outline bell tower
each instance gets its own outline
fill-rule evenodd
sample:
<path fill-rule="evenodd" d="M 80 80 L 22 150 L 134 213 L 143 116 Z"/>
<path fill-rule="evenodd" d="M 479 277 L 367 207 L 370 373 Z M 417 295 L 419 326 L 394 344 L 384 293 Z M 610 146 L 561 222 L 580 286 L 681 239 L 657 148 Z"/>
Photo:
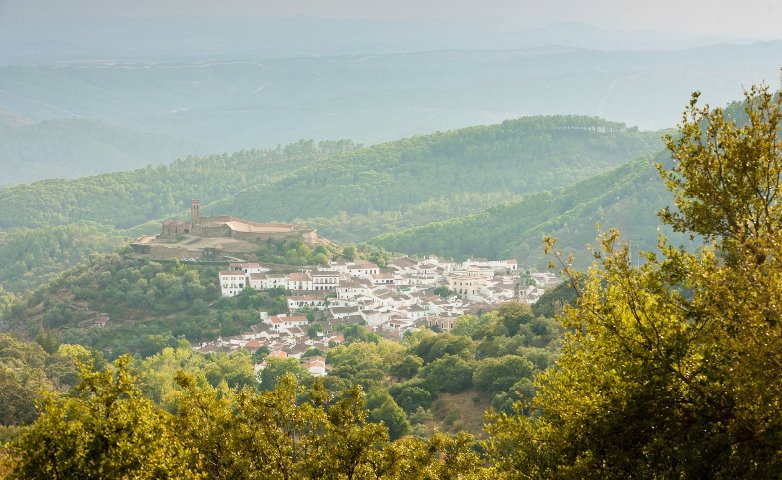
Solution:
<path fill-rule="evenodd" d="M 200 202 L 198 199 L 195 199 L 191 200 L 191 221 L 194 225 L 198 223 L 200 210 Z"/>

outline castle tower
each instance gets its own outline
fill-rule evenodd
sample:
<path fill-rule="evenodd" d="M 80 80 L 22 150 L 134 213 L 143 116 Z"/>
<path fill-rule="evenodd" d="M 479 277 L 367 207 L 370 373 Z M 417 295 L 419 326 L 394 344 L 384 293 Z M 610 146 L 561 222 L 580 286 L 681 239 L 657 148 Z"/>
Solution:
<path fill-rule="evenodd" d="M 197 224 L 199 219 L 200 203 L 201 202 L 197 199 L 193 199 L 191 202 L 191 218 L 192 224 Z"/>

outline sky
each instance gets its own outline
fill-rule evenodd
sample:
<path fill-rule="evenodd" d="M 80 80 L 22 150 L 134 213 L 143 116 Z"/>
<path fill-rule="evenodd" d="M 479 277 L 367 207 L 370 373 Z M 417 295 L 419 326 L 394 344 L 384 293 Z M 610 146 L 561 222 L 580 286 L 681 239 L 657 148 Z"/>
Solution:
<path fill-rule="evenodd" d="M 768 39 L 782 38 L 782 2 L 776 0 L 654 0 L 392 0 L 121 0 L 0 0 L 0 16 L 7 20 L 21 16 L 137 16 L 183 15 L 208 16 L 305 16 L 331 18 L 365 18 L 395 20 L 452 19 L 467 19 L 471 21 L 491 23 L 508 30 L 533 28 L 561 22 L 579 22 L 613 30 L 649 30 L 690 35 L 714 35 L 741 38 Z"/>

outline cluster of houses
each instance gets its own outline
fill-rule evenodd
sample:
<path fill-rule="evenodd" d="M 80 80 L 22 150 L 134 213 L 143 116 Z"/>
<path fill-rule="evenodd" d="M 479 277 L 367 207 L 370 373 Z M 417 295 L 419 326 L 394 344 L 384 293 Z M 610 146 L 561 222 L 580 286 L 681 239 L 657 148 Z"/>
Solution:
<path fill-rule="evenodd" d="M 534 303 L 547 288 L 560 282 L 553 273 L 519 273 L 516 260 L 499 260 L 471 259 L 464 262 L 445 261 L 434 256 L 419 260 L 402 256 L 389 262 L 382 271 L 376 264 L 367 261 L 345 262 L 332 262 L 328 265 L 291 273 L 274 273 L 257 263 L 237 263 L 218 273 L 222 296 L 229 297 L 239 295 L 244 289 L 263 290 L 277 288 L 286 290 L 288 314 L 273 316 L 260 312 L 259 323 L 251 333 L 229 339 L 221 339 L 195 347 L 201 351 L 230 351 L 240 348 L 254 351 L 263 346 L 269 349 L 272 357 L 301 358 L 311 347 L 324 351 L 331 345 L 340 344 L 344 339 L 335 327 L 340 324 L 354 323 L 363 324 L 385 337 L 397 338 L 407 331 L 426 327 L 441 331 L 450 331 L 460 316 L 488 311 L 511 300 Z M 322 357 L 308 357 L 306 367 L 315 375 L 321 374 Z M 308 312 L 315 312 L 322 329 L 313 336 L 309 329 Z"/>

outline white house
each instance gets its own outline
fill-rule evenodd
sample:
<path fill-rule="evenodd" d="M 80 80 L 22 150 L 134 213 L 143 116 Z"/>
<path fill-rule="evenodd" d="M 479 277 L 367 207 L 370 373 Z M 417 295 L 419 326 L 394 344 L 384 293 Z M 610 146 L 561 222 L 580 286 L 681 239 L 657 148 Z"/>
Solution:
<path fill-rule="evenodd" d="M 219 272 L 219 281 L 221 289 L 221 295 L 224 297 L 232 297 L 240 294 L 247 284 L 247 277 L 244 271 L 238 270 L 226 270 Z"/>
<path fill-rule="evenodd" d="M 287 289 L 292 291 L 301 290 L 313 290 L 312 278 L 309 273 L 297 273 L 299 272 L 289 274 L 287 280 Z"/>
<path fill-rule="evenodd" d="M 394 275 L 388 272 L 379 273 L 370 275 L 369 278 L 373 285 L 383 285 L 394 286 Z"/>
<path fill-rule="evenodd" d="M 327 267 L 318 267 L 318 270 L 328 270 L 335 271 L 339 273 L 349 273 L 348 268 L 348 263 L 344 262 L 338 262 L 330 261 Z"/>
<path fill-rule="evenodd" d="M 289 316 L 283 315 L 278 315 L 276 316 L 269 316 L 268 322 L 273 330 L 287 329 L 293 327 L 304 327 L 309 323 L 305 315 L 293 315 Z"/>
<path fill-rule="evenodd" d="M 320 291 L 323 290 L 332 290 L 336 289 L 340 282 L 340 275 L 338 271 L 321 270 L 311 272 L 312 284 L 312 290 Z"/>
<path fill-rule="evenodd" d="M 448 281 L 449 289 L 455 292 L 466 299 L 473 301 L 480 300 L 487 295 L 485 291 L 488 281 L 486 277 L 482 275 L 474 275 L 464 274 L 456 272 L 448 276 Z"/>
<path fill-rule="evenodd" d="M 396 332 L 401 333 L 414 327 L 414 321 L 410 319 L 394 316 L 380 326 L 381 330 L 389 332 Z"/>
<path fill-rule="evenodd" d="M 319 356 L 315 356 L 304 360 L 301 365 L 312 375 L 315 376 L 326 376 L 326 366 L 325 359 Z"/>
<path fill-rule="evenodd" d="M 348 265 L 348 272 L 350 276 L 355 277 L 364 278 L 368 278 L 372 275 L 375 275 L 379 273 L 379 267 L 375 264 L 371 262 L 363 261 L 357 261 L 359 262 L 352 263 Z"/>
<path fill-rule="evenodd" d="M 339 282 L 341 283 L 336 287 L 337 299 L 346 299 L 344 300 L 354 299 L 360 296 L 370 295 L 371 291 L 369 285 L 353 280 Z"/>
<path fill-rule="evenodd" d="M 254 273 L 249 275 L 250 286 L 255 290 L 263 290 L 275 288 L 281 288 L 288 289 L 288 276 L 283 274 Z"/>
<path fill-rule="evenodd" d="M 333 318 L 338 319 L 344 318 L 350 316 L 356 315 L 360 315 L 363 317 L 361 310 L 356 306 L 348 306 L 344 307 L 330 307 L 329 310 Z"/>

